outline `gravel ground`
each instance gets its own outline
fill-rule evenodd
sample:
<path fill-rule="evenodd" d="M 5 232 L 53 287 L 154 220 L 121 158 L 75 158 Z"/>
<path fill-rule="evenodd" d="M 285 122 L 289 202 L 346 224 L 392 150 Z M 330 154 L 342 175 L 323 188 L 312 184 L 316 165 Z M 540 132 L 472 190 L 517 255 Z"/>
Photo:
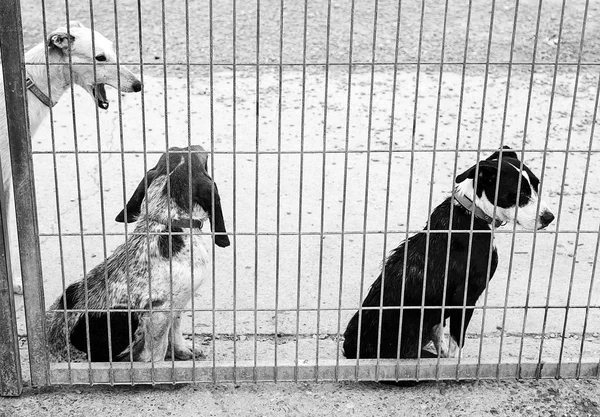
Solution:
<path fill-rule="evenodd" d="M 151 389 L 146 387 L 95 388 L 59 388 L 43 392 L 29 390 L 19 399 L 0 399 L 0 416 L 53 416 L 57 415 L 80 416 L 108 416 L 117 414 L 122 416 L 155 415 L 191 416 L 200 414 L 210 416 L 227 415 L 262 416 L 300 415 L 321 416 L 344 415 L 373 416 L 377 415 L 456 416 L 480 416 L 484 415 L 505 416 L 600 416 L 599 395 L 600 381 L 581 381 L 541 380 L 524 382 L 468 382 L 424 383 L 399 386 L 370 383 L 337 383 L 261 384 L 163 387 Z"/>
<path fill-rule="evenodd" d="M 318 263 L 320 236 L 262 236 L 255 245 L 254 236 L 238 236 L 234 248 L 216 251 L 214 306 L 231 310 L 235 287 L 237 309 L 253 309 L 256 279 L 258 308 L 273 309 L 277 287 L 280 295 L 278 308 L 289 311 L 238 312 L 235 322 L 230 311 L 215 314 L 216 344 L 212 346 L 212 315 L 207 312 L 196 312 L 194 333 L 206 346 L 207 359 L 231 360 L 234 340 L 240 360 L 253 357 L 254 332 L 258 332 L 260 357 L 271 358 L 275 346 L 281 346 L 281 359 L 293 359 L 296 330 L 300 331 L 300 358 L 314 358 L 318 338 L 321 359 L 337 356 L 337 336 L 378 271 L 383 255 L 405 237 L 405 230 L 422 228 L 429 208 L 448 194 L 454 169 L 469 167 L 476 154 L 460 151 L 455 167 L 455 149 L 496 148 L 501 141 L 517 148 L 523 143 L 526 107 L 531 96 L 526 142 L 526 163 L 540 174 L 547 133 L 549 150 L 565 151 L 548 153 L 543 177 L 546 199 L 561 221 L 537 236 L 535 257 L 532 253 L 532 234 L 517 234 L 511 257 L 512 234 L 498 233 L 501 263 L 488 292 L 486 320 L 478 309 L 471 325 L 464 356 L 477 357 L 480 337 L 484 359 L 498 358 L 501 339 L 503 358 L 516 357 L 524 333 L 524 359 L 537 360 L 544 340 L 543 360 L 574 360 L 583 347 L 583 357 L 592 360 L 600 355 L 600 310 L 540 308 L 544 306 L 585 306 L 590 292 L 597 233 L 574 234 L 566 231 L 578 228 L 595 233 L 600 217 L 600 191 L 594 181 L 584 182 L 586 164 L 591 178 L 598 177 L 598 154 L 587 155 L 597 80 L 599 3 L 590 4 L 582 62 L 577 85 L 574 65 L 559 66 L 553 80 L 561 1 L 545 1 L 541 15 L 534 78 L 530 75 L 532 57 L 538 6 L 536 0 L 519 1 L 511 74 L 504 64 L 485 68 L 491 11 L 487 2 L 473 2 L 464 87 L 462 118 L 458 123 L 464 54 L 467 1 L 449 3 L 442 83 L 439 79 L 444 3 L 427 3 L 420 58 L 426 64 L 417 72 L 420 2 L 403 2 L 397 73 L 389 66 L 356 65 L 350 77 L 347 66 L 335 65 L 329 68 L 327 127 L 323 121 L 325 69 L 318 64 L 325 62 L 327 1 L 309 1 L 306 48 L 303 41 L 304 11 L 302 2 L 285 2 L 284 11 L 281 131 L 278 127 L 279 67 L 261 66 L 258 92 L 256 63 L 280 63 L 280 2 L 260 2 L 260 44 L 257 52 L 256 4 L 237 4 L 236 63 L 243 64 L 233 71 L 232 3 L 219 2 L 212 12 L 214 24 L 210 28 L 207 2 L 189 2 L 189 34 L 190 84 L 186 79 L 186 37 L 183 1 L 170 1 L 164 12 L 154 4 L 142 4 L 142 44 L 139 48 L 137 1 L 118 2 L 119 50 L 123 63 L 143 62 L 145 123 L 142 127 L 141 95 L 123 95 L 121 120 L 115 90 L 109 90 L 110 109 L 100 115 L 104 189 L 99 189 L 99 161 L 93 103 L 78 90 L 75 94 L 79 150 L 92 152 L 80 155 L 84 232 L 103 233 L 101 206 L 105 209 L 106 232 L 123 233 L 123 227 L 111 221 L 143 173 L 142 138 L 153 152 L 187 144 L 189 124 L 192 142 L 223 152 L 238 151 L 235 162 L 230 154 L 215 154 L 213 165 L 229 227 L 240 233 L 276 232 L 277 189 L 281 190 L 280 225 L 282 232 L 297 233 L 300 213 L 302 231 L 318 233 L 321 223 L 320 200 L 325 196 L 324 220 L 323 263 Z M 474 412 L 523 413 L 527 405 L 560 415 L 559 401 L 568 413 L 597 412 L 597 403 L 585 402 L 599 392 L 597 383 L 561 382 L 515 383 L 500 384 L 421 384 L 389 399 L 396 389 L 374 385 L 319 385 L 313 391 L 334 392 L 340 403 L 330 409 L 302 404 L 300 410 L 310 414 L 357 411 L 366 414 L 385 404 L 395 410 L 405 407 L 409 412 L 460 414 L 459 406 Z M 59 190 L 54 187 L 48 123 L 33 140 L 40 233 L 57 234 L 55 196 L 58 191 L 63 232 L 79 234 L 77 190 L 69 179 L 76 175 L 73 155 L 58 156 Z M 69 284 L 105 257 L 101 238 L 81 237 L 63 237 L 67 262 L 60 268 L 58 238 L 46 235 L 41 242 L 47 305 L 60 293 L 62 278 Z M 373 2 L 356 2 L 352 40 L 353 63 L 377 62 L 393 63 L 396 32 L 397 2 L 378 1 L 376 45 L 373 49 Z M 242 407 L 248 396 L 255 396 L 257 410 L 271 410 L 256 393 L 292 399 L 299 405 L 307 397 L 302 386 L 257 386 L 186 389 L 160 391 L 155 401 L 165 401 L 163 395 L 199 395 L 192 403 L 202 408 L 205 397 L 244 393 L 235 403 Z M 497 0 L 489 56 L 491 62 L 509 61 L 515 2 Z M 349 62 L 350 1 L 332 2 L 329 61 L 336 64 Z M 560 62 L 578 62 L 584 1 L 576 0 L 566 6 L 559 58 Z M 65 96 L 54 115 L 58 150 L 73 151 L 73 131 L 70 100 Z M 26 48 L 41 41 L 43 30 L 39 1 L 22 1 Z M 95 28 L 115 40 L 115 10 L 111 2 L 93 2 Z M 46 0 L 48 31 L 64 22 L 65 2 Z M 368 234 L 366 239 L 356 232 L 382 230 L 386 206 L 388 164 L 392 174 L 387 248 L 380 233 Z M 90 25 L 89 2 L 72 2 L 69 17 Z M 346 238 L 340 239 L 344 174 L 347 179 Z M 208 286 L 196 297 L 196 305 L 210 311 L 212 287 Z M 119 391 L 134 404 L 149 392 L 141 389 Z M 233 140 L 233 77 L 236 83 L 236 136 Z M 261 154 L 258 160 L 254 151 L 274 152 L 280 147 L 287 152 L 278 163 L 277 155 Z M 315 309 L 319 304 L 324 310 L 317 325 L 315 311 L 297 313 L 296 308 Z M 398 85 L 393 119 L 390 113 L 394 75 Z M 122 242 L 122 236 L 109 236 L 106 253 Z M 531 307 L 526 324 L 520 309 L 528 295 Z M 346 167 L 343 153 L 330 153 L 323 161 L 322 149 L 335 152 L 351 149 Z M 209 74 L 211 28 L 213 43 L 214 77 Z M 126 173 L 121 170 L 121 132 L 124 139 Z M 36 399 L 57 395 L 23 397 L 23 406 L 36 404 Z M 591 293 L 593 306 L 600 303 L 600 285 Z M 21 333 L 24 337 L 22 300 L 18 299 Z M 395 131 L 391 158 L 388 149 L 392 125 Z M 89 397 L 113 392 L 82 390 Z M 434 162 L 432 150 L 435 137 L 439 151 Z M 555 91 L 552 114 L 548 111 L 553 87 Z M 254 206 L 259 206 L 258 225 L 254 224 Z M 560 385 L 561 395 L 546 394 Z M 281 339 L 272 343 L 276 326 Z M 191 313 L 184 327 L 192 330 Z M 211 92 L 215 118 L 210 118 Z M 309 66 L 302 72 L 303 53 Z M 278 250 L 281 255 L 279 269 L 275 268 Z M 404 392 L 415 396 L 406 404 Z M 159 155 L 147 155 L 151 165 Z M 346 257 L 339 259 L 342 241 Z M 298 203 L 301 178 L 303 201 Z M 336 308 L 345 308 L 339 321 Z M 369 189 L 365 215 L 365 186 Z M 507 80 L 510 88 L 505 112 Z M 418 152 L 411 160 L 411 144 Z M 282 179 L 276 183 L 278 165 Z M 567 176 L 562 190 L 563 170 Z"/>

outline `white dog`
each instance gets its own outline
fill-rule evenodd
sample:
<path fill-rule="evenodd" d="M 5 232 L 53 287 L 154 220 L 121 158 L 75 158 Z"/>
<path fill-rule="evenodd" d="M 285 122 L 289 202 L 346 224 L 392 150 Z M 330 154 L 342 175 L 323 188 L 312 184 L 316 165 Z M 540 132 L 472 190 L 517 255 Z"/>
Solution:
<path fill-rule="evenodd" d="M 95 100 L 100 109 L 108 109 L 108 103 L 104 89 L 105 84 L 118 88 L 118 80 L 120 76 L 120 87 L 122 92 L 139 92 L 143 86 L 137 77 L 127 68 L 115 65 L 116 57 L 112 42 L 99 33 L 91 30 L 76 22 L 71 22 L 68 32 L 66 27 L 60 27 L 50 34 L 46 42 L 38 44 L 25 54 L 28 95 L 28 110 L 31 136 L 35 134 L 40 125 L 50 112 L 49 107 L 55 105 L 71 85 L 71 73 L 72 83 L 84 88 Z M 0 150 L 4 197 L 5 204 L 3 208 L 9 231 L 9 243 L 12 248 L 11 262 L 14 266 L 19 261 L 16 255 L 18 251 L 16 231 L 13 223 L 15 218 L 14 205 L 11 198 L 12 184 L 9 145 L 5 114 L 4 84 L 0 81 Z M 14 291 L 19 293 L 23 290 L 14 276 Z M 94 78 L 94 65 L 77 65 L 81 64 L 90 64 L 96 60 L 96 78 Z M 46 66 L 46 49 L 50 66 Z M 74 64 L 69 69 L 69 60 Z M 94 41 L 94 48 L 92 48 L 92 36 Z M 2 73 L 0 68 L 0 79 L 2 79 Z"/>

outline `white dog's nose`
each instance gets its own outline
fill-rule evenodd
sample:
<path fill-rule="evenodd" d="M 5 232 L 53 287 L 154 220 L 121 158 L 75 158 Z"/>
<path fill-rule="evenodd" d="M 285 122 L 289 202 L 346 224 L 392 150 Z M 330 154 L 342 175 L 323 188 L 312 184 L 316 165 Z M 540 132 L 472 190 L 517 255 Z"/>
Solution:
<path fill-rule="evenodd" d="M 132 84 L 132 88 L 134 92 L 138 92 L 141 91 L 142 87 L 142 85 L 140 81 L 139 80 L 135 80 Z"/>

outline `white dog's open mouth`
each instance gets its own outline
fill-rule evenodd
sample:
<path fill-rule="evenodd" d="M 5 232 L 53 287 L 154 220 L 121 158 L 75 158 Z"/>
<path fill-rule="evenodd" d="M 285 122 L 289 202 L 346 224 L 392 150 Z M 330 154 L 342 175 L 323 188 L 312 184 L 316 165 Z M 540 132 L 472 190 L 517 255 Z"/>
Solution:
<path fill-rule="evenodd" d="M 105 110 L 109 108 L 109 103 L 106 97 L 105 84 L 99 83 L 92 86 L 92 93 L 97 104 L 97 106 Z"/>

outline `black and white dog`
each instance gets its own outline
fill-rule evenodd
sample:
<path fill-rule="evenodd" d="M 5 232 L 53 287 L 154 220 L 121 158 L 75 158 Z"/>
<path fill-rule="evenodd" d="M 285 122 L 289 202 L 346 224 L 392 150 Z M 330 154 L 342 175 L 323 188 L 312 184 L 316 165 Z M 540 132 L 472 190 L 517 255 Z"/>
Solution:
<path fill-rule="evenodd" d="M 189 148 L 171 148 L 168 154 L 163 154 L 154 168 L 147 172 L 128 202 L 126 208 L 115 219 L 120 222 L 138 221 L 126 244 L 121 245 L 102 263 L 89 272 L 83 279 L 70 285 L 48 312 L 48 338 L 51 354 L 59 360 L 65 357 L 68 344 L 83 352 L 88 352 L 87 334 L 89 333 L 90 361 L 109 361 L 109 332 L 107 310 L 117 310 L 110 312 L 110 341 L 113 360 L 130 360 L 130 354 L 134 361 L 163 361 L 172 341 L 175 359 L 186 360 L 202 353 L 197 347 L 194 351 L 183 337 L 180 326 L 180 315 L 197 290 L 208 277 L 210 234 L 201 232 L 204 221 L 209 220 L 218 246 L 227 247 L 230 243 L 226 231 L 217 187 L 207 172 L 207 154 L 199 145 Z M 192 265 L 194 273 L 193 289 L 191 275 Z M 91 311 L 85 316 L 86 307 Z M 128 308 L 133 311 L 130 318 Z"/>
<path fill-rule="evenodd" d="M 423 316 L 420 308 L 403 310 L 402 328 L 400 330 L 400 308 L 382 309 L 382 315 L 379 358 L 397 358 L 399 348 L 399 358 L 416 358 L 419 353 L 420 323 L 423 319 L 421 347 L 431 342 L 442 357 L 455 356 L 458 346 L 463 346 L 466 331 L 474 311 L 473 307 L 486 288 L 489 256 L 492 249 L 489 280 L 494 275 L 498 260 L 496 249 L 492 244 L 491 224 L 497 227 L 507 222 L 515 222 L 527 229 L 543 229 L 553 221 L 554 216 L 538 195 L 539 180 L 530 169 L 518 160 L 516 153 L 505 147 L 502 153 L 496 152 L 488 158 L 457 176 L 455 192 L 430 214 L 429 226 L 432 231 L 451 231 L 446 296 L 443 300 L 446 260 L 449 238 L 447 233 L 430 233 L 427 265 L 425 258 L 427 233 L 423 232 L 411 237 L 392 252 L 385 264 L 385 278 L 380 275 L 371 287 L 362 307 L 379 307 L 383 281 L 383 306 L 422 306 L 423 281 L 427 267 L 425 305 L 441 307 L 423 309 Z M 377 358 L 380 310 L 361 310 L 351 318 L 344 334 L 344 355 L 348 358 Z M 444 345 L 443 329 L 447 318 L 450 322 L 450 338 L 448 350 Z M 469 265 L 469 236 L 472 214 L 474 214 L 473 233 Z M 425 350 L 421 350 L 421 357 L 438 357 Z M 359 314 L 362 315 L 359 340 Z M 494 212 L 494 202 L 497 196 L 497 206 Z M 443 318 L 441 305 L 445 306 Z M 404 301 L 400 297 L 404 289 Z"/>

